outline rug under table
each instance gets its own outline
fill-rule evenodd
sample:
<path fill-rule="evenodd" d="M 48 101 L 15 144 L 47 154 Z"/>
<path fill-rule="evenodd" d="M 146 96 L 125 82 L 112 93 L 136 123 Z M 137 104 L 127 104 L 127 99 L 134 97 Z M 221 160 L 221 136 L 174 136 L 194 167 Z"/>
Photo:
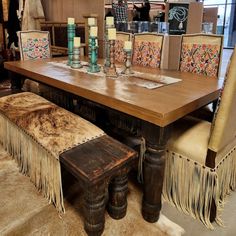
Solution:
<path fill-rule="evenodd" d="M 41 192 L 38 192 L 28 176 L 23 176 L 19 171 L 16 163 L 3 149 L 0 145 L 0 231 L 0 235 L 18 236 L 37 235 L 77 236 L 82 236 L 86 234 L 83 228 L 84 221 L 82 215 L 82 192 L 76 181 L 67 173 L 65 174 L 66 178 L 64 178 L 63 185 L 65 210 L 65 214 L 59 214 L 54 206 L 47 201 L 43 196 Z M 140 235 L 161 236 L 165 235 L 156 224 L 151 224 L 143 220 L 141 213 L 141 200 L 142 194 L 140 189 L 134 182 L 130 181 L 129 186 L 127 215 L 122 220 L 113 220 L 106 212 L 105 217 L 105 229 L 103 235 L 124 236 Z"/>

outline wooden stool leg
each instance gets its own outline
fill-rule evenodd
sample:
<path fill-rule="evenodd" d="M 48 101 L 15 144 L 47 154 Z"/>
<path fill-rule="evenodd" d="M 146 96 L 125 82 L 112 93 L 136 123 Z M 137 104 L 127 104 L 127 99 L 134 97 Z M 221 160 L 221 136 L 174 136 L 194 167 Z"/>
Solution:
<path fill-rule="evenodd" d="M 123 218 L 126 214 L 127 206 L 127 199 L 128 185 L 128 181 L 127 174 L 118 176 L 113 179 L 109 186 L 109 198 L 108 209 L 107 209 L 110 216 L 115 219 L 119 219 Z"/>
<path fill-rule="evenodd" d="M 86 190 L 84 198 L 85 198 L 84 217 L 85 215 L 85 224 L 84 226 L 85 230 L 89 236 L 97 236 L 101 235 L 104 229 L 105 217 L 105 184 L 103 183 L 101 184 L 97 184 L 97 186 L 93 186 L 89 188 L 85 188 Z"/>

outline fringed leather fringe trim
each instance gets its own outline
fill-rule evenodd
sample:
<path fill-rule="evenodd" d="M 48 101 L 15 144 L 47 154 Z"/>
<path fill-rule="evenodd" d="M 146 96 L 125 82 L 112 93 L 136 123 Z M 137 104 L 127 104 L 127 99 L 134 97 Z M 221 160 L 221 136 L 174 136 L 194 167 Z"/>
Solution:
<path fill-rule="evenodd" d="M 215 169 L 211 169 L 178 154 L 167 151 L 166 156 L 166 164 L 163 188 L 163 197 L 178 209 L 202 221 L 209 229 L 215 229 L 210 221 L 210 216 L 212 200 L 214 200 L 216 207 L 216 217 L 215 221 L 222 226 L 222 222 L 219 216 L 219 213 L 223 206 L 226 195 L 236 188 L 236 148 L 233 148 L 222 160 Z"/>
<path fill-rule="evenodd" d="M 29 176 L 31 180 L 35 185 L 37 189 L 43 193 L 50 203 L 54 203 L 59 212 L 65 212 L 64 208 L 61 175 L 60 162 L 53 156 L 42 147 L 36 143 L 33 139 L 22 130 L 4 116 L 0 114 L 0 141 L 6 151 L 13 156 L 13 157 L 17 162 L 21 172 Z"/>

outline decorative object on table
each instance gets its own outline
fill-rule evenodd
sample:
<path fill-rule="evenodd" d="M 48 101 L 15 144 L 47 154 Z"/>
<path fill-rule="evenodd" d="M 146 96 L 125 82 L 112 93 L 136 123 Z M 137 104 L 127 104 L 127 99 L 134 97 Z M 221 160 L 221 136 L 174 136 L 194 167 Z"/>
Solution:
<path fill-rule="evenodd" d="M 122 65 L 125 61 L 126 57 L 125 53 L 126 54 L 124 50 L 124 42 L 127 41 L 132 41 L 132 34 L 125 32 L 116 32 L 115 49 L 115 62 L 122 63 Z"/>
<path fill-rule="evenodd" d="M 97 34 L 98 28 L 97 26 L 93 26 L 91 27 L 90 28 L 90 33 L 89 40 L 90 44 L 89 46 L 90 50 L 89 63 L 89 67 L 87 71 L 91 73 L 95 73 L 100 71 L 100 68 L 97 63 L 97 56 L 98 58 L 97 51 L 98 47 L 97 42 Z"/>
<path fill-rule="evenodd" d="M 88 53 L 89 61 L 90 63 L 91 53 L 91 42 L 90 33 L 91 27 L 97 26 L 96 25 L 96 19 L 93 17 L 89 17 L 88 20 L 88 30 L 89 34 L 88 45 Z"/>
<path fill-rule="evenodd" d="M 109 28 L 108 31 L 108 37 L 109 43 L 110 49 L 109 47 L 110 53 L 110 65 L 111 66 L 107 67 L 106 74 L 107 77 L 117 77 L 118 75 L 117 70 L 116 72 L 115 59 L 115 48 L 114 48 L 116 37 L 116 28 Z"/>
<path fill-rule="evenodd" d="M 71 67 L 75 69 L 81 68 L 82 66 L 81 62 L 80 61 L 80 37 L 74 37 L 74 44 L 73 57 Z"/>
<path fill-rule="evenodd" d="M 104 38 L 105 46 L 105 51 L 104 49 L 105 55 L 105 61 L 103 69 L 104 69 L 104 73 L 106 73 L 108 67 L 110 67 L 110 46 L 108 38 L 108 29 L 113 28 L 114 28 L 114 17 L 110 16 L 108 17 L 106 17 L 105 34 Z"/>
<path fill-rule="evenodd" d="M 68 65 L 72 66 L 73 54 L 74 43 L 75 31 L 75 19 L 73 18 L 68 18 L 67 30 L 68 38 Z"/>
<path fill-rule="evenodd" d="M 134 73 L 131 68 L 131 63 L 132 47 L 132 42 L 130 41 L 125 41 L 124 44 L 124 51 L 126 54 L 125 65 L 125 69 L 120 73 L 124 74 L 129 75 Z"/>

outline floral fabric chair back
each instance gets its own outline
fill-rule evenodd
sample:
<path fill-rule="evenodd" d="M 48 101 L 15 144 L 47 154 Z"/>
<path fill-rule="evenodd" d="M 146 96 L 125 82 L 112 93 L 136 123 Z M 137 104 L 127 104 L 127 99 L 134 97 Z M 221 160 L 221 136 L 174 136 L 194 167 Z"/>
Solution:
<path fill-rule="evenodd" d="M 118 32 L 116 33 L 115 50 L 115 60 L 118 62 L 123 63 L 125 61 L 124 44 L 125 41 L 131 41 L 132 37 L 133 36 L 129 33 L 123 32 Z"/>
<path fill-rule="evenodd" d="M 21 60 L 45 59 L 51 57 L 50 39 L 49 32 L 47 31 L 20 31 L 18 34 Z"/>
<path fill-rule="evenodd" d="M 191 35 L 183 35 L 182 38 L 181 52 L 180 61 L 180 71 L 193 73 L 205 75 L 215 77 L 219 77 L 219 71 L 221 60 L 222 52 L 223 36 L 219 35 L 195 34 Z"/>
<path fill-rule="evenodd" d="M 164 39 L 164 35 L 161 35 L 153 33 L 143 33 L 139 34 L 135 34 L 134 37 L 133 52 L 133 56 L 132 61 L 134 65 L 147 66 L 155 68 L 160 68 L 162 51 L 163 43 Z"/>

